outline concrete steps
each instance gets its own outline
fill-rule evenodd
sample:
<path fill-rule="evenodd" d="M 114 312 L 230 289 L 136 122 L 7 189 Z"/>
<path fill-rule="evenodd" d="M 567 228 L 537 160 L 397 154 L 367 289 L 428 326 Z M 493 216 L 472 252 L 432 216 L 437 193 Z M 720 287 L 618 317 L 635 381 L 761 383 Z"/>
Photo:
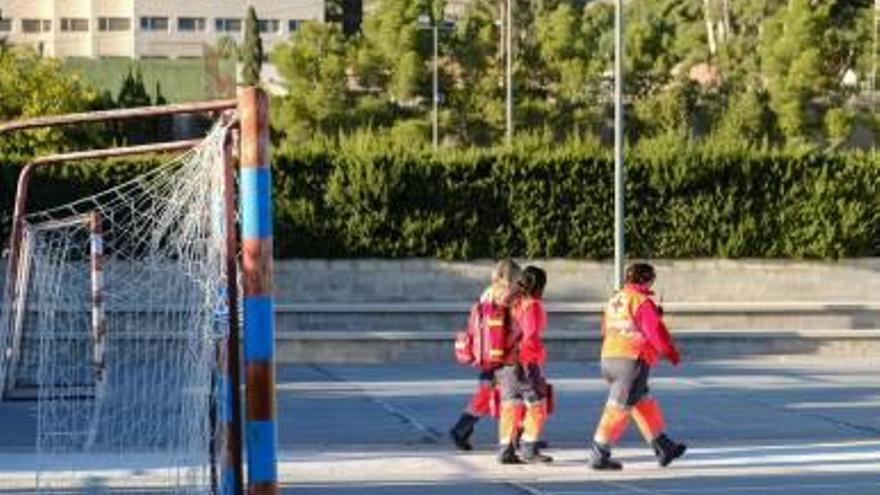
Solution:
<path fill-rule="evenodd" d="M 454 363 L 453 348 L 452 332 L 408 331 L 287 331 L 276 335 L 276 361 L 283 363 Z M 728 359 L 756 355 L 817 355 L 827 357 L 880 357 L 880 329 L 852 330 L 846 329 L 828 330 L 779 331 L 691 330 L 675 332 L 674 337 L 686 360 Z M 548 359 L 552 361 L 574 361 L 595 360 L 599 355 L 600 338 L 597 332 L 549 331 L 545 339 L 548 349 Z"/>

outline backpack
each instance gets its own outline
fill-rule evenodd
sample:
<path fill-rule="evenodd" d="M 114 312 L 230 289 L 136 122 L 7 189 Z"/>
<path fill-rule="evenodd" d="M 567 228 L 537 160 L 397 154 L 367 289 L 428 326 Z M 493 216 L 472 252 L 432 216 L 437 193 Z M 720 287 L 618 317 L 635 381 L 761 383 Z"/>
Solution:
<path fill-rule="evenodd" d="M 456 336 L 455 347 L 456 358 L 459 363 L 476 367 L 486 370 L 494 369 L 503 364 L 509 356 L 511 349 L 508 342 L 511 332 L 511 318 L 508 306 L 492 301 L 480 301 L 472 307 L 467 328 L 458 332 Z"/>

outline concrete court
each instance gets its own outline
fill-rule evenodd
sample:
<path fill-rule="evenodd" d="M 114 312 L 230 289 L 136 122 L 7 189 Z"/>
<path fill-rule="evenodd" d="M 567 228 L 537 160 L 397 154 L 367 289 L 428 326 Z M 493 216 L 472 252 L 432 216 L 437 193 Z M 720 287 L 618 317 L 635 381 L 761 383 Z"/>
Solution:
<path fill-rule="evenodd" d="M 632 425 L 618 454 L 627 467 L 620 473 L 595 473 L 586 468 L 584 445 L 604 402 L 605 389 L 595 364 L 562 363 L 550 365 L 548 374 L 558 390 L 557 412 L 547 424 L 548 452 L 558 461 L 548 466 L 497 466 L 492 456 L 496 422 L 487 420 L 477 426 L 476 452 L 454 453 L 444 433 L 456 418 L 475 382 L 469 369 L 451 365 L 292 365 L 277 368 L 280 459 L 279 468 L 285 494 L 544 494 L 548 495 L 701 494 L 726 495 L 817 494 L 880 495 L 880 359 L 855 361 L 787 357 L 687 363 L 679 369 L 664 364 L 656 371 L 652 389 L 666 409 L 670 433 L 691 446 L 687 456 L 668 469 L 659 469 Z M 0 403 L 0 481 L 22 475 L 20 462 L 6 462 L 32 453 L 35 404 L 26 402 Z"/>

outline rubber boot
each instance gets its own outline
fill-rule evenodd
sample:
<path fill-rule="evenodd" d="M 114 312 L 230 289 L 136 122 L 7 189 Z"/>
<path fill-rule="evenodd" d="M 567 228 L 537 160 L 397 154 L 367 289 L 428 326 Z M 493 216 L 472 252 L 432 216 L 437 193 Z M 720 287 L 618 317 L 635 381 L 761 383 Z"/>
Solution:
<path fill-rule="evenodd" d="M 538 442 L 523 442 L 522 448 L 523 452 L 523 461 L 527 463 L 549 463 L 553 461 L 552 457 L 542 454 L 538 445 Z"/>
<path fill-rule="evenodd" d="M 680 457 L 686 452 L 686 445 L 671 440 L 665 433 L 661 433 L 652 443 L 658 462 L 661 467 L 666 467 L 675 459 Z"/>
<path fill-rule="evenodd" d="M 474 425 L 479 421 L 479 417 L 468 413 L 463 413 L 449 433 L 453 442 L 458 449 L 464 451 L 471 451 L 473 448 L 469 440 L 474 430 Z"/>
<path fill-rule="evenodd" d="M 596 470 L 621 470 L 623 466 L 620 462 L 612 458 L 609 446 L 593 442 L 589 454 L 591 467 Z"/>

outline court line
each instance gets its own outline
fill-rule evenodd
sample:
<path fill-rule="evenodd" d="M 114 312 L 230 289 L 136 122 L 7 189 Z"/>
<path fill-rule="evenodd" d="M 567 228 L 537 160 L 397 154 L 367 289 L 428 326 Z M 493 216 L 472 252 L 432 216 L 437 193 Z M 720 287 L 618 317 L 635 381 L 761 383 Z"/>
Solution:
<path fill-rule="evenodd" d="M 755 493 L 774 492 L 799 493 L 804 490 L 821 489 L 844 489 L 835 493 L 850 493 L 850 489 L 880 487 L 880 481 L 876 482 L 856 482 L 797 484 L 751 485 L 744 486 L 738 485 L 723 487 L 710 487 L 704 486 L 680 488 L 671 487 L 654 490 L 641 489 L 632 493 L 653 494 L 666 494 L 713 493 L 722 494 L 726 493 L 735 494 L 746 492 Z M 608 495 L 607 491 L 590 490 L 586 491 L 578 490 L 547 491 L 546 495 Z M 624 488 L 634 488 L 623 483 L 609 482 L 603 482 L 609 485 Z"/>
<path fill-rule="evenodd" d="M 439 444 L 443 436 L 440 432 L 433 428 L 422 423 L 414 417 L 398 408 L 389 402 L 369 393 L 367 389 L 355 382 L 346 379 L 317 364 L 311 364 L 310 367 L 320 374 L 335 382 L 348 384 L 355 389 L 367 400 L 378 406 L 387 414 L 395 418 L 404 424 L 413 428 L 421 434 L 421 439 L 422 443 L 433 444 Z"/>

